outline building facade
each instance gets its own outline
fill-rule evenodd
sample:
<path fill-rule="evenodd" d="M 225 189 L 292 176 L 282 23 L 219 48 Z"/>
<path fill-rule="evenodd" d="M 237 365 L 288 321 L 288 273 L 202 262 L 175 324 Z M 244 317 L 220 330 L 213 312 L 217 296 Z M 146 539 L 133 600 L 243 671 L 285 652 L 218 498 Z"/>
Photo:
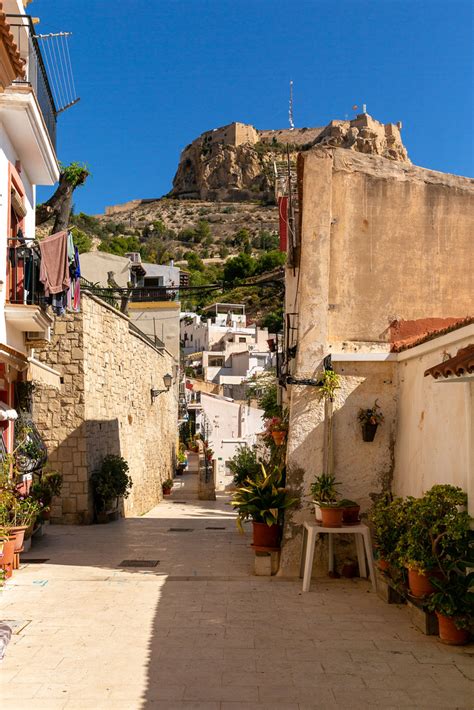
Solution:
<path fill-rule="evenodd" d="M 282 558 L 282 573 L 295 573 L 298 567 L 301 543 L 301 522 L 310 512 L 309 488 L 315 476 L 326 471 L 330 459 L 344 497 L 361 501 L 363 511 L 369 507 L 372 496 L 393 485 L 400 420 L 400 370 L 396 354 L 392 350 L 402 331 L 416 337 L 471 314 L 474 290 L 474 264 L 472 248 L 474 225 L 474 180 L 432 171 L 410 165 L 401 150 L 395 159 L 339 148 L 316 148 L 298 156 L 299 226 L 296 243 L 290 251 L 286 279 L 287 327 L 282 380 L 290 418 L 287 455 L 288 485 L 300 493 L 302 506 L 288 514 Z M 362 441 L 357 415 L 360 408 L 371 407 L 376 399 L 386 417 L 372 445 Z M 326 363 L 340 375 L 340 382 L 330 414 L 317 385 Z M 328 451 L 328 420 L 332 420 L 332 448 Z M 406 476 L 417 476 L 412 462 Z"/>
<path fill-rule="evenodd" d="M 31 18 L 25 14 L 24 4 L 17 0 L 8 0 L 1 5 L 0 17 L 0 264 L 0 401 L 13 410 L 14 404 L 14 384 L 17 380 L 35 375 L 49 380 L 57 378 L 54 373 L 44 369 L 32 356 L 34 343 L 48 339 L 52 320 L 44 307 L 42 286 L 39 280 L 40 256 L 35 240 L 36 185 L 52 185 L 59 179 L 59 170 L 55 149 L 57 115 L 39 45 L 36 39 Z M 12 421 L 4 421 L 0 424 L 6 449 L 12 451 L 14 430 Z"/>

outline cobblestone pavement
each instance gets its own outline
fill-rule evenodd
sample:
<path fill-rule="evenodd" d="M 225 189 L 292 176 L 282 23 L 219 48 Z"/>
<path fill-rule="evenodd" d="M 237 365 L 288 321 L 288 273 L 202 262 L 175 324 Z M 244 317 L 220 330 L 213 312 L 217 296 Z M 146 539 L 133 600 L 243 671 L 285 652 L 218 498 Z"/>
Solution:
<path fill-rule="evenodd" d="M 231 510 L 222 498 L 214 503 L 198 502 L 178 488 L 170 499 L 145 516 L 104 525 L 84 527 L 54 526 L 24 558 L 49 558 L 43 564 L 25 564 L 5 588 L 0 601 L 0 619 L 18 622 L 4 661 L 0 665 L 0 706 L 2 710 L 115 709 L 162 708 L 168 710 L 307 710 L 315 708 L 473 708 L 474 648 L 449 648 L 412 628 L 405 609 L 383 604 L 364 581 L 314 580 L 310 594 L 301 595 L 301 581 L 252 577 L 252 553 L 248 546 L 251 539 L 238 535 Z M 120 566 L 124 560 L 160 560 L 149 569 Z"/>

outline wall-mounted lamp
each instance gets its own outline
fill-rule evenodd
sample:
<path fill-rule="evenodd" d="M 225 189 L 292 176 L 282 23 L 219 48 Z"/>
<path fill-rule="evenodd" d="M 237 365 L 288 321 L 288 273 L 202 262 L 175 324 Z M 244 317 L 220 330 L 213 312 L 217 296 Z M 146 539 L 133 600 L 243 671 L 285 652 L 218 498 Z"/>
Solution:
<path fill-rule="evenodd" d="M 165 388 L 160 390 L 155 387 L 151 387 L 151 402 L 153 403 L 158 396 L 162 393 L 167 392 L 170 390 L 173 380 L 172 374 L 165 374 L 163 377 L 163 381 Z"/>

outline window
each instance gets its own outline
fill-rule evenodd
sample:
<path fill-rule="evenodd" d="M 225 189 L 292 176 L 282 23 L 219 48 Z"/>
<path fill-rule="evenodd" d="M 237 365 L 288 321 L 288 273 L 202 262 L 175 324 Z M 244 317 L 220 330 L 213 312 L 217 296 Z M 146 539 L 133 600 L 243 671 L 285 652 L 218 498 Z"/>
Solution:
<path fill-rule="evenodd" d="M 191 332 L 190 338 L 190 342 L 194 341 L 193 340 L 193 335 Z"/>
<path fill-rule="evenodd" d="M 246 342 L 246 337 L 239 337 L 239 343 L 246 343 L 247 341 Z"/>

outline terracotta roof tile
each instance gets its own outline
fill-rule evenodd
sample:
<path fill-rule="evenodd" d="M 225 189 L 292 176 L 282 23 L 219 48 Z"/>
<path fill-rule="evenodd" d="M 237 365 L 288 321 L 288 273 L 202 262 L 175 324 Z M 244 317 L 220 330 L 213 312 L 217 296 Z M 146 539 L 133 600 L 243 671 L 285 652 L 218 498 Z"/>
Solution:
<path fill-rule="evenodd" d="M 25 72 L 24 61 L 21 57 L 8 23 L 6 17 L 6 15 L 3 10 L 3 3 L 0 2 L 0 38 L 4 43 L 14 70 L 18 78 L 24 78 Z"/>
<path fill-rule="evenodd" d="M 424 373 L 425 377 L 430 375 L 436 379 L 442 377 L 447 378 L 451 376 L 455 376 L 460 377 L 465 375 L 474 373 L 474 343 L 459 350 L 455 356 L 428 369 Z"/>
<path fill-rule="evenodd" d="M 422 334 L 418 337 L 410 337 L 392 342 L 391 349 L 392 352 L 401 352 L 417 346 L 438 337 L 474 323 L 474 316 L 468 316 L 460 319 L 453 319 L 450 324 L 440 328 L 434 328 Z"/>

